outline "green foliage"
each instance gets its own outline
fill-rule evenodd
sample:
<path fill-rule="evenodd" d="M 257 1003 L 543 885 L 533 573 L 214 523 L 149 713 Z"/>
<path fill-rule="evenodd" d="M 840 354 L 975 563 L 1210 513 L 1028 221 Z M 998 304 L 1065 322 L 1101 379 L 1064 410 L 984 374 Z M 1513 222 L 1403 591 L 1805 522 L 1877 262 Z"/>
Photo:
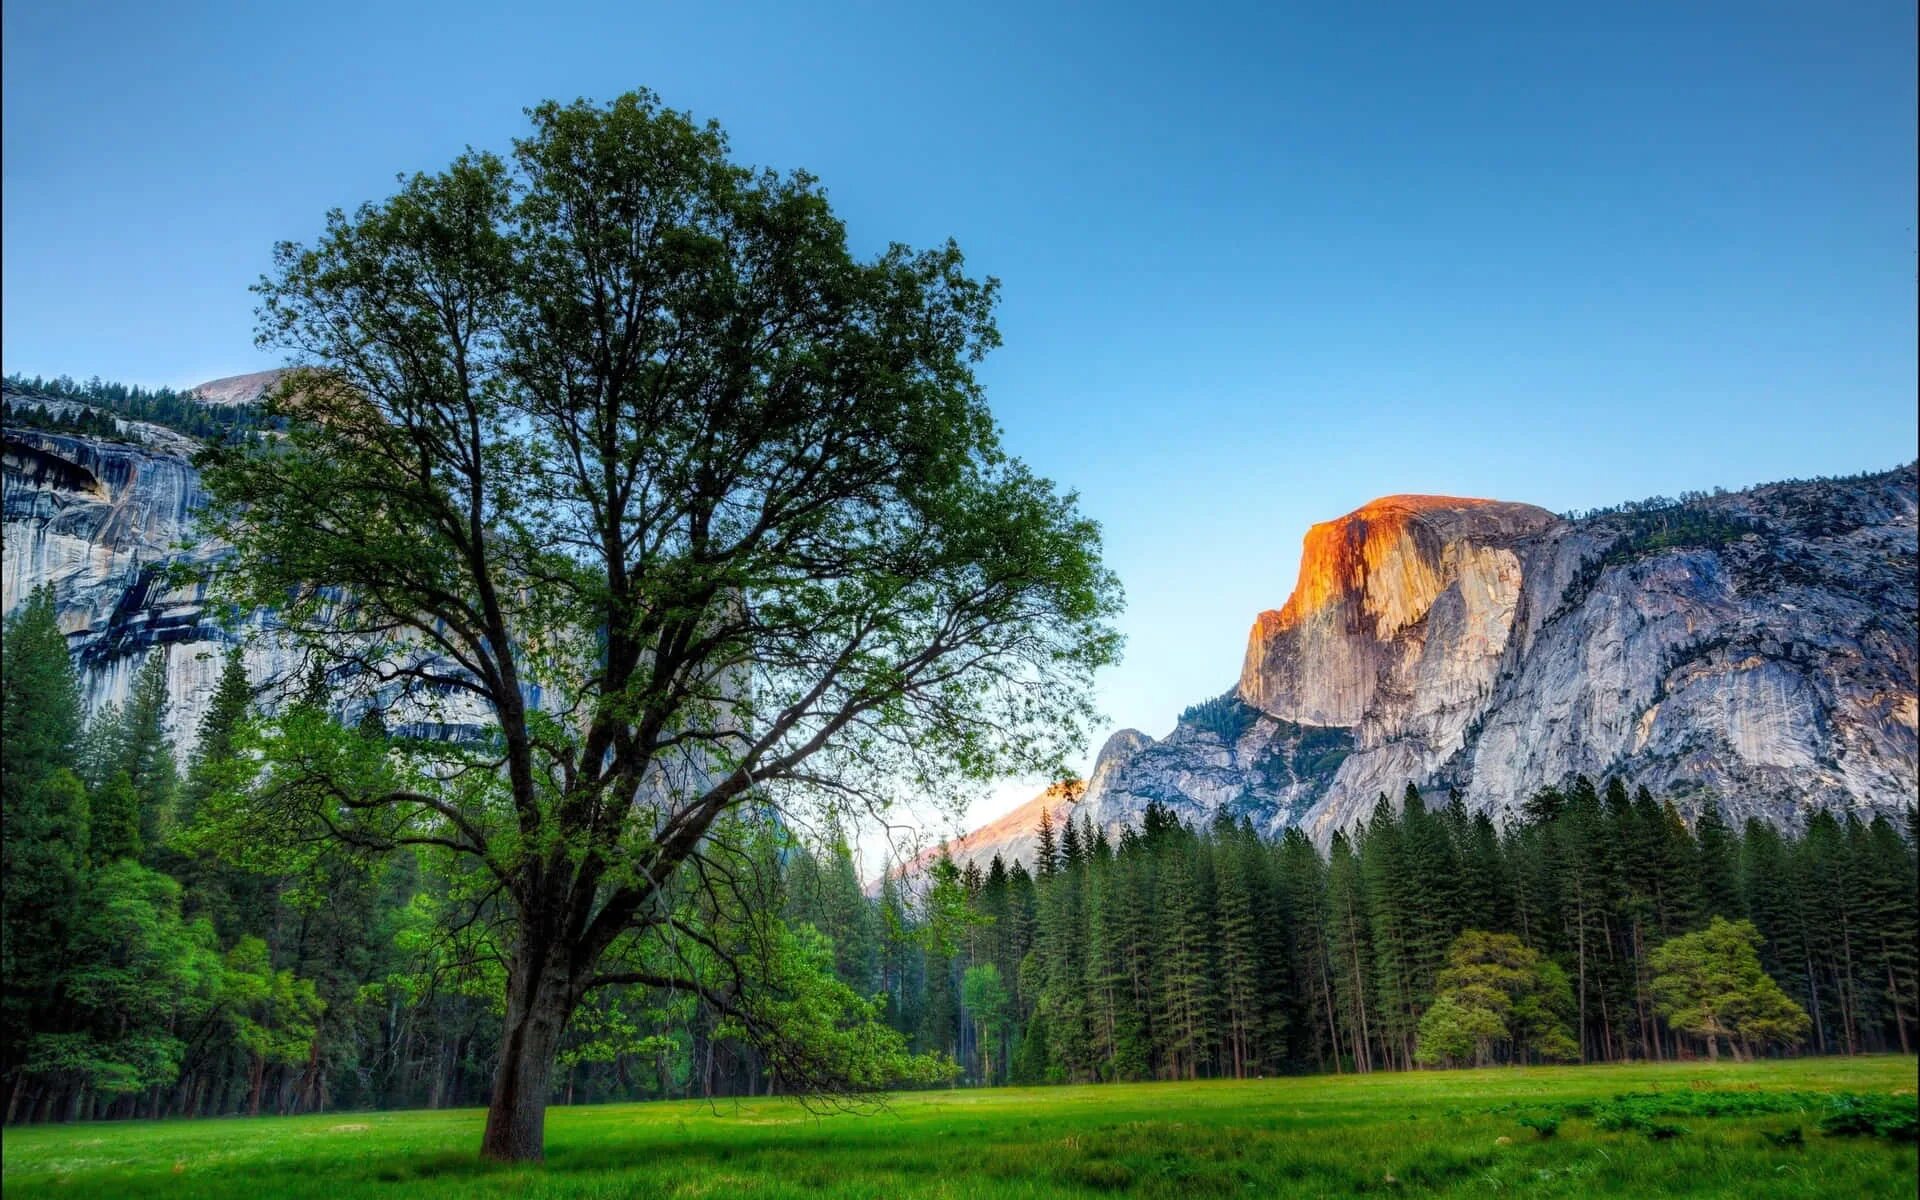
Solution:
<path fill-rule="evenodd" d="M 1820 1130 L 1828 1135 L 1877 1137 L 1891 1141 L 1913 1143 L 1920 1128 L 1920 1118 L 1913 1096 L 1862 1095 L 1848 1094 L 1830 1098 L 1828 1110 L 1819 1121 Z"/>
<path fill-rule="evenodd" d="M 1705 930 L 1669 940 L 1654 951 L 1649 964 L 1653 973 L 1651 991 L 1659 1013 L 1681 1031 L 1705 1040 L 1711 1056 L 1717 1057 L 1719 1040 L 1728 1038 L 1737 1048 L 1781 1044 L 1793 1047 L 1803 1041 L 1812 1024 L 1809 1018 L 1762 969 L 1758 954 L 1759 934 L 1750 921 L 1731 922 L 1716 916 Z"/>
<path fill-rule="evenodd" d="M 70 962 L 59 980 L 59 1014 L 56 1027 L 33 1038 L 25 1071 L 81 1084 L 109 1096 L 138 1093 L 176 1078 L 187 1045 L 177 1031 L 188 1021 L 206 1013 L 214 1002 L 222 973 L 209 926 L 183 923 L 179 909 L 179 886 L 172 880 L 124 858 L 105 863 L 90 878 L 78 906 L 81 916 L 67 947 Z"/>
<path fill-rule="evenodd" d="M 1188 707 L 1180 715 L 1179 722 L 1212 733 L 1229 746 L 1234 745 L 1255 722 L 1258 716 L 1258 711 L 1240 699 L 1236 693 L 1229 692 Z"/>
<path fill-rule="evenodd" d="M 1452 1062 L 1484 1062 L 1493 1043 L 1507 1037 L 1508 1030 L 1499 1013 L 1492 1009 L 1470 1003 L 1458 996 L 1443 993 L 1427 1011 L 1419 1026 L 1419 1048 L 1416 1054 L 1417 1060 L 1428 1065 L 1440 1065 Z"/>
<path fill-rule="evenodd" d="M 740 1007 L 721 1021 L 715 1033 L 750 1040 L 767 1051 L 773 1070 L 783 1077 L 806 1081 L 820 1091 L 851 1093 L 949 1081 L 957 1072 L 957 1066 L 940 1054 L 910 1054 L 904 1037 L 884 1024 L 877 1004 L 854 993 L 834 975 L 831 944 L 812 927 L 790 928 L 775 921 L 763 934 L 761 954 L 754 961 L 754 977 L 739 990 Z"/>
<path fill-rule="evenodd" d="M 324 1007 L 311 980 L 297 978 L 289 969 L 274 970 L 265 942 L 255 937 L 241 937 L 225 956 L 216 999 L 238 1045 L 260 1063 L 290 1064 L 305 1061 L 312 1048 L 319 1017 Z"/>
<path fill-rule="evenodd" d="M 1563 974 L 1515 936 L 1468 929 L 1457 937 L 1447 952 L 1447 966 L 1438 976 L 1439 995 L 1420 1023 L 1418 1060 L 1430 1064 L 1472 1062 L 1484 1066 L 1498 1043 L 1510 1043 L 1515 1056 L 1550 1062 L 1568 1061 L 1577 1056 L 1566 1022 L 1573 1002 Z"/>
<path fill-rule="evenodd" d="M 53 404 L 36 404 L 23 398 L 20 403 L 0 402 L 0 423 L 9 429 L 31 429 L 105 440 L 117 440 L 120 436 L 120 424 L 110 415 L 91 407 L 70 408 Z"/>
<path fill-rule="evenodd" d="M 78 683 L 69 658 L 65 636 L 58 627 L 53 590 L 44 585 L 30 593 L 6 622 L 3 636 L 4 654 L 0 654 L 0 703 L 6 736 L 0 747 L 0 787 L 9 821 L 28 789 L 53 772 L 71 766 L 82 724 Z"/>
<path fill-rule="evenodd" d="M 1538 1137 L 1544 1140 L 1554 1138 L 1558 1133 L 1562 1119 L 1557 1115 L 1543 1115 L 1541 1116 L 1524 1116 L 1518 1119 L 1519 1124 L 1535 1131 Z"/>

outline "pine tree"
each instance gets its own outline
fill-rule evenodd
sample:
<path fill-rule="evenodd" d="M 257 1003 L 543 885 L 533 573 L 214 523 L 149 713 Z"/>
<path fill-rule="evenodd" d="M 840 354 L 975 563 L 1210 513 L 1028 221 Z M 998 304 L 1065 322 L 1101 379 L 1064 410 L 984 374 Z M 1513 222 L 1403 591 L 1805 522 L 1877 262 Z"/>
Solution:
<path fill-rule="evenodd" d="M 1367 1072 L 1375 1068 L 1377 1024 L 1371 1013 L 1374 969 L 1366 895 L 1360 860 L 1343 834 L 1336 832 L 1332 840 L 1327 870 L 1327 940 L 1331 951 L 1332 981 L 1342 1029 L 1357 1071 Z"/>
<path fill-rule="evenodd" d="M 1058 870 L 1060 865 L 1055 830 L 1050 811 L 1043 805 L 1037 829 L 1036 876 L 1042 879 L 1050 877 Z"/>
<path fill-rule="evenodd" d="M 92 797 L 90 806 L 92 814 L 90 846 L 91 857 L 96 866 L 103 866 L 122 859 L 139 860 L 145 845 L 142 833 L 141 796 L 129 773 L 123 769 L 114 773 Z"/>
<path fill-rule="evenodd" d="M 44 586 L 33 591 L 6 624 L 0 639 L 0 795 L 3 799 L 4 839 L 0 839 L 0 998 L 1 1033 L 0 1067 L 11 1102 L 31 1031 L 42 1026 L 54 994 L 77 916 L 76 901 L 87 864 L 88 820 L 86 792 L 72 772 L 81 726 L 80 695 L 64 635 L 59 631 L 52 589 Z"/>
<path fill-rule="evenodd" d="M 1845 830 L 1829 811 L 1821 810 L 1813 815 L 1795 854 L 1803 886 L 1805 933 L 1815 987 L 1824 998 L 1829 1022 L 1828 1038 L 1849 1054 L 1860 1052 L 1860 947 L 1856 944 L 1862 932 L 1860 906 L 1861 894 Z"/>
<path fill-rule="evenodd" d="M 1611 1038 L 1606 1019 L 1606 965 L 1611 951 L 1607 918 L 1611 906 L 1609 837 L 1596 792 L 1588 780 L 1580 776 L 1566 796 L 1564 807 L 1553 820 L 1555 860 L 1552 867 L 1559 882 L 1563 943 L 1569 953 L 1578 1014 L 1576 1034 L 1583 1062 L 1596 1047 L 1604 1055 L 1611 1054 Z"/>
<path fill-rule="evenodd" d="M 1385 794 L 1380 795 L 1358 847 L 1372 949 L 1373 973 L 1372 985 L 1377 1039 L 1386 1064 L 1411 1068 L 1417 1020 L 1412 976 L 1414 959 L 1409 900 L 1410 874 L 1405 861 L 1401 824 Z"/>
<path fill-rule="evenodd" d="M 1737 835 L 1725 822 L 1716 803 L 1710 797 L 1704 804 L 1696 821 L 1695 836 L 1698 846 L 1697 875 L 1702 917 L 1719 916 L 1734 920 L 1743 916 L 1739 892 L 1739 851 Z"/>
<path fill-rule="evenodd" d="M 193 829 L 203 805 L 233 769 L 234 739 L 251 703 L 251 691 L 238 647 L 228 653 L 216 690 L 201 722 L 197 744 L 181 786 L 172 825 L 180 833 Z M 183 884 L 183 907 L 186 914 L 212 913 L 217 927 L 232 934 L 244 921 L 235 908 L 236 893 L 248 908 L 257 908 L 262 902 L 260 880 L 243 878 L 243 873 L 220 862 L 211 852 L 167 849 L 155 860 Z"/>
<path fill-rule="evenodd" d="M 1102 980 L 1114 990 L 1113 1076 L 1120 1079 L 1138 1080 L 1150 1077 L 1153 1059 L 1153 1035 L 1151 1016 L 1154 1004 L 1154 927 L 1148 857 L 1142 845 L 1130 830 L 1124 833 L 1110 873 L 1104 915 L 1109 942 L 1106 948 L 1110 978 Z"/>
<path fill-rule="evenodd" d="M 181 788 L 175 824 L 181 828 L 191 827 L 196 817 L 199 805 L 219 783 L 222 770 L 232 757 L 235 736 L 251 705 L 251 688 L 246 674 L 242 652 L 236 646 L 226 656 L 221 675 L 199 728 L 197 742 Z M 369 715 L 378 721 L 378 710 L 369 710 Z"/>
<path fill-rule="evenodd" d="M 1062 870 L 1074 870 L 1085 864 L 1085 848 L 1082 841 L 1078 823 L 1069 815 L 1064 821 L 1061 836 L 1060 857 Z"/>
<path fill-rule="evenodd" d="M 1915 1043 L 1916 997 L 1916 941 L 1920 939 L 1915 902 L 1916 867 L 1913 848 L 1905 843 L 1884 816 L 1877 816 L 1868 826 L 1849 821 L 1848 840 L 1861 890 L 1859 901 L 1862 936 L 1860 971 L 1863 1021 L 1874 1048 L 1898 1048 L 1902 1054 L 1910 1053 Z"/>
<path fill-rule="evenodd" d="M 1169 847 L 1161 861 L 1156 905 L 1159 939 L 1156 958 L 1160 996 L 1155 1025 L 1161 1045 L 1163 1077 L 1179 1079 L 1196 1079 L 1211 1039 L 1210 987 L 1203 915 L 1192 864 L 1185 847 Z"/>
<path fill-rule="evenodd" d="M 1438 814 L 1427 811 L 1419 792 L 1410 783 L 1405 791 L 1401 816 L 1405 886 L 1409 997 L 1414 1022 L 1433 997 L 1438 973 L 1445 964 L 1449 946 L 1465 924 L 1466 902 L 1462 866 L 1455 846 L 1465 834 L 1465 822 L 1451 823 L 1444 811 Z M 1456 820 L 1464 815 L 1463 809 L 1456 812 Z"/>
<path fill-rule="evenodd" d="M 34 590 L 6 622 L 0 641 L 0 735 L 0 789 L 6 821 L 11 826 L 17 809 L 31 789 L 58 770 L 73 768 L 82 726 L 80 693 L 64 635 L 59 628 L 52 588 L 44 585 Z"/>
<path fill-rule="evenodd" d="M 1328 934 L 1330 919 L 1328 870 L 1325 863 L 1299 828 L 1289 827 L 1278 846 L 1278 888 L 1285 911 L 1277 925 L 1286 941 L 1286 973 L 1293 986 L 1288 990 L 1296 1018 L 1289 1023 L 1292 1036 L 1291 1064 L 1298 1068 L 1310 1062 L 1317 1070 L 1340 1069 L 1344 1052 L 1340 1028 L 1340 1008 L 1334 996 L 1331 952 Z"/>

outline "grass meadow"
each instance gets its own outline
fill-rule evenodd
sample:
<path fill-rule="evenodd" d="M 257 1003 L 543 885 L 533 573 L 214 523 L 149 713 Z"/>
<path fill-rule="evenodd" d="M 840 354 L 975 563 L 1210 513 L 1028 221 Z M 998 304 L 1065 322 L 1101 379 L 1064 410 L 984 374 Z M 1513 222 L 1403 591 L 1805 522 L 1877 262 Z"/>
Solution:
<path fill-rule="evenodd" d="M 514 1197 L 530 1200 L 643 1197 L 830 1200 L 928 1198 L 1328 1196 L 1914 1197 L 1917 1155 L 1910 1135 L 1917 1066 L 1913 1057 L 1884 1057 L 1747 1064 L 1629 1065 L 902 1094 L 876 1110 L 818 1116 L 788 1101 L 619 1105 L 551 1109 L 545 1166 L 500 1168 L 475 1161 L 482 1114 L 476 1110 L 333 1114 L 310 1117 L 111 1123 L 6 1130 L 1 1181 L 9 1200 L 31 1197 L 377 1198 Z M 1868 1130 L 1889 1115 L 1910 1132 L 1877 1136 Z"/>

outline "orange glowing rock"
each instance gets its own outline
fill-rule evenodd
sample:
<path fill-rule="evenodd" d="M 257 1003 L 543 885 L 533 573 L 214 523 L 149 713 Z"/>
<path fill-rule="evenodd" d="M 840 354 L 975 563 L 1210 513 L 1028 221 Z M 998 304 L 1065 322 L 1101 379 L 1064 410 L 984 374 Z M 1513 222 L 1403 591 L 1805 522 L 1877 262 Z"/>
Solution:
<path fill-rule="evenodd" d="M 1383 680 L 1420 648 L 1416 631 L 1442 593 L 1458 586 L 1468 621 L 1477 623 L 1468 644 L 1482 648 L 1504 646 L 1520 581 L 1519 562 L 1504 544 L 1540 532 L 1557 518 L 1535 506 L 1474 498 L 1405 494 L 1379 498 L 1337 520 L 1314 525 L 1306 535 L 1296 587 L 1282 609 L 1261 613 L 1252 626 L 1240 687 L 1242 699 L 1274 715 L 1307 724 L 1349 726 L 1358 722 Z"/>

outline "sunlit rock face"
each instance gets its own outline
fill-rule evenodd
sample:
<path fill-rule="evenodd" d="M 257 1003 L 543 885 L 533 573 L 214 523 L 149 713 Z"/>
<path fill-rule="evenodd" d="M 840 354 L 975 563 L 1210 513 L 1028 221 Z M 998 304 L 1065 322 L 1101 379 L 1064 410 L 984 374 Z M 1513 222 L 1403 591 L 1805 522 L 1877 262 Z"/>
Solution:
<path fill-rule="evenodd" d="M 1324 726 L 1358 726 L 1401 691 L 1424 684 L 1440 685 L 1437 691 L 1406 697 L 1426 707 L 1458 707 L 1485 689 L 1509 641 L 1522 580 L 1519 550 L 1556 522 L 1552 514 L 1532 506 L 1432 496 L 1393 496 L 1377 500 L 1341 519 L 1312 527 L 1306 537 L 1296 589 L 1282 609 L 1261 614 L 1254 623 L 1238 689 L 1243 701 L 1281 720 Z"/>
<path fill-rule="evenodd" d="M 957 864 L 977 863 L 984 871 L 997 854 L 1009 866 L 1017 860 L 1032 868 L 1036 861 L 1037 834 L 1043 811 L 1049 815 L 1057 832 L 1079 811 L 1079 801 L 1085 790 L 1080 781 L 1051 784 L 1013 810 L 957 839 L 928 847 L 891 869 L 891 874 L 903 878 L 917 877 L 934 864 L 944 848 Z"/>
<path fill-rule="evenodd" d="M 1168 804 L 1187 822 L 1206 822 L 1223 810 L 1274 836 L 1297 825 L 1322 844 L 1367 816 L 1382 793 L 1396 801 L 1409 782 L 1430 793 L 1458 789 L 1469 807 L 1504 820 L 1538 788 L 1613 774 L 1673 799 L 1689 816 L 1710 798 L 1735 822 L 1753 816 L 1793 828 L 1816 808 L 1897 815 L 1915 796 L 1920 755 L 1917 715 L 1916 469 L 1912 466 L 1861 478 L 1775 484 L 1696 500 L 1690 508 L 1721 523 L 1710 536 L 1636 537 L 1632 518 L 1614 513 L 1567 521 L 1531 505 L 1431 496 L 1389 496 L 1307 532 L 1297 586 L 1283 607 L 1256 618 L 1237 687 L 1157 741 L 1127 730 L 1107 743 L 1077 809 L 1105 828 L 1136 822 L 1149 799 Z"/>

